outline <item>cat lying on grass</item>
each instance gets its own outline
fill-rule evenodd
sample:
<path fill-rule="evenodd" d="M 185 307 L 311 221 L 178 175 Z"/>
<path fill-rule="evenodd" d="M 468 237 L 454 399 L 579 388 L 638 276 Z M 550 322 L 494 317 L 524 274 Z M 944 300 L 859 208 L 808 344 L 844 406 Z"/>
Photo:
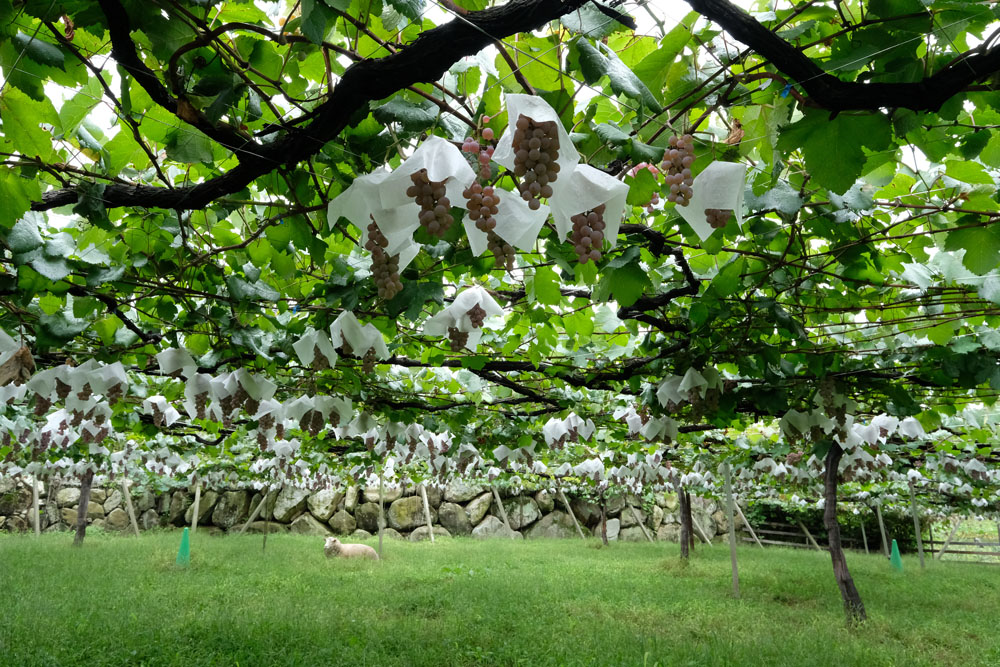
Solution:
<path fill-rule="evenodd" d="M 372 547 L 362 544 L 347 544 L 341 543 L 336 537 L 326 537 L 324 550 L 326 557 L 363 558 L 368 558 L 374 560 L 379 560 L 378 554 Z"/>

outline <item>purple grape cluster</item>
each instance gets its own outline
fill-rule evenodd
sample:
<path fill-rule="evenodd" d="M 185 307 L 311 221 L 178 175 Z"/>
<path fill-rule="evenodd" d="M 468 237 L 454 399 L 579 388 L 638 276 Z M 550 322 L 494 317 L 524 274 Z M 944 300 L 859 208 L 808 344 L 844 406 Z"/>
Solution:
<path fill-rule="evenodd" d="M 733 212 L 731 209 L 705 209 L 706 219 L 709 225 L 714 229 L 720 229 L 725 227 Z"/>
<path fill-rule="evenodd" d="M 478 183 L 474 183 L 463 191 L 463 195 L 466 199 L 470 217 L 480 231 L 489 233 L 496 228 L 496 221 L 494 217 L 498 212 L 498 198 L 492 186 L 484 186 Z"/>
<path fill-rule="evenodd" d="M 454 352 L 459 352 L 464 348 L 468 340 L 469 334 L 470 333 L 462 331 L 455 327 L 449 327 L 448 330 L 450 349 Z"/>
<path fill-rule="evenodd" d="M 390 256 L 384 249 L 388 246 L 388 242 L 372 216 L 368 229 L 368 239 L 365 244 L 365 248 L 372 254 L 372 271 L 375 281 L 379 297 L 388 300 L 393 298 L 402 288 L 399 272 L 399 254 Z"/>
<path fill-rule="evenodd" d="M 406 192 L 407 196 L 412 197 L 421 208 L 419 219 L 421 225 L 433 236 L 441 239 L 451 226 L 453 220 L 450 210 L 450 201 L 446 194 L 445 181 L 434 182 L 429 179 L 426 168 L 411 174 L 412 185 L 407 188 Z"/>
<path fill-rule="evenodd" d="M 606 224 L 603 218 L 606 206 L 602 204 L 592 210 L 577 214 L 571 217 L 573 227 L 571 237 L 571 242 L 581 264 L 586 264 L 590 261 L 599 261 L 601 257 L 601 249 L 603 245 Z"/>
<path fill-rule="evenodd" d="M 557 180 L 560 169 L 558 162 L 559 138 L 555 121 L 536 121 L 522 114 L 517 119 L 512 140 L 514 155 L 515 175 L 522 179 L 518 185 L 520 194 L 532 210 L 537 210 L 541 205 L 539 197 L 552 197 L 552 183 Z"/>
<path fill-rule="evenodd" d="M 693 180 L 691 169 L 694 161 L 694 148 L 692 135 L 685 134 L 679 137 L 673 135 L 669 140 L 669 147 L 665 154 L 661 169 L 665 174 L 665 179 L 669 189 L 668 200 L 682 206 L 687 206 L 693 194 L 691 187 Z"/>
<path fill-rule="evenodd" d="M 495 260 L 495 264 L 494 268 L 499 269 L 513 270 L 515 253 L 513 246 L 505 241 L 493 231 L 487 232 L 487 247 L 493 253 Z"/>
<path fill-rule="evenodd" d="M 475 304 L 467 313 L 470 319 L 471 326 L 476 329 L 481 328 L 484 322 L 486 316 L 486 312 L 479 304 Z"/>

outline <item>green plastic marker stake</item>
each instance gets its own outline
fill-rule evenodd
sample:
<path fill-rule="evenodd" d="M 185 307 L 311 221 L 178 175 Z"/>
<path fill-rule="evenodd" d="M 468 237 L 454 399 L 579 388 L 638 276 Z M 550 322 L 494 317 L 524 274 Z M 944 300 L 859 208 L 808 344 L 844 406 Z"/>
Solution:
<path fill-rule="evenodd" d="M 893 539 L 891 553 L 890 562 L 893 568 L 899 572 L 903 572 L 903 565 L 897 543 L 895 539 Z"/>
<path fill-rule="evenodd" d="M 177 565 L 182 566 L 186 566 L 190 564 L 191 560 L 190 556 L 189 533 L 189 528 L 185 527 L 183 533 L 181 542 L 176 561 Z"/>

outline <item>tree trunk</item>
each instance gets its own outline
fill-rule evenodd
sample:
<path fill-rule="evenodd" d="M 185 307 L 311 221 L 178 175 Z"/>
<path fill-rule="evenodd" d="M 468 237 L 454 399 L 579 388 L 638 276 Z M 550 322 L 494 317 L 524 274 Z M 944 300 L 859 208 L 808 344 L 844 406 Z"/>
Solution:
<path fill-rule="evenodd" d="M 93 470 L 87 470 L 81 481 L 81 490 L 79 500 L 78 512 L 76 528 L 73 544 L 75 546 L 82 546 L 85 536 L 87 521 L 87 517 L 94 474 Z"/>
<path fill-rule="evenodd" d="M 679 489 L 678 494 L 679 506 L 681 514 L 681 527 L 680 540 L 681 548 L 680 557 L 685 560 L 689 559 L 690 548 L 693 537 L 692 522 L 689 494 L 684 489 Z"/>
<path fill-rule="evenodd" d="M 842 448 L 836 443 L 832 443 L 826 458 L 825 485 L 824 492 L 825 497 L 824 524 L 828 532 L 830 553 L 835 576 L 844 602 L 845 612 L 849 622 L 861 622 L 867 619 L 864 605 L 851 577 L 841 543 L 840 527 L 836 515 L 837 507 L 838 467 L 843 454 Z"/>

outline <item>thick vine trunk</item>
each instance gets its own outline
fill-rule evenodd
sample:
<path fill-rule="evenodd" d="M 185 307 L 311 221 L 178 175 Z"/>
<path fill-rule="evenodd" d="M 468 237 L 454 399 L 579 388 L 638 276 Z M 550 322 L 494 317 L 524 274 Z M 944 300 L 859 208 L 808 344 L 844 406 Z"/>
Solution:
<path fill-rule="evenodd" d="M 78 546 L 82 546 L 85 536 L 87 521 L 87 517 L 94 474 L 93 470 L 88 470 L 84 475 L 81 481 L 81 486 L 75 535 L 73 545 Z"/>
<path fill-rule="evenodd" d="M 680 542 L 681 546 L 680 557 L 685 560 L 689 558 L 693 537 L 692 520 L 690 502 L 690 496 L 685 490 L 681 489 L 678 493 L 679 506 L 681 515 L 681 525 Z"/>
<path fill-rule="evenodd" d="M 861 622 L 867 619 L 865 608 L 848 569 L 845 556 L 842 549 L 840 529 L 836 514 L 837 508 L 838 467 L 844 450 L 836 443 L 832 443 L 826 458 L 826 465 L 824 491 L 825 502 L 824 517 L 824 524 L 828 532 L 830 553 L 835 576 L 844 604 L 848 622 Z"/>

